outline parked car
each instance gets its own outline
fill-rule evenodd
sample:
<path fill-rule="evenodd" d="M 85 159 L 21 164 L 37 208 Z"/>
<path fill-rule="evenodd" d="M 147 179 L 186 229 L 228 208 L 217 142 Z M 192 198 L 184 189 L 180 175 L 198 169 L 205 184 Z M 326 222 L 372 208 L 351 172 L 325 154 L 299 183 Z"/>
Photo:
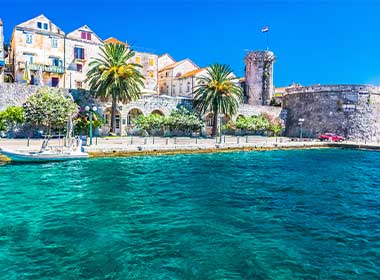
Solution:
<path fill-rule="evenodd" d="M 319 136 L 319 138 L 320 141 L 325 141 L 340 142 L 345 140 L 345 138 L 341 136 L 331 133 L 325 133 Z"/>

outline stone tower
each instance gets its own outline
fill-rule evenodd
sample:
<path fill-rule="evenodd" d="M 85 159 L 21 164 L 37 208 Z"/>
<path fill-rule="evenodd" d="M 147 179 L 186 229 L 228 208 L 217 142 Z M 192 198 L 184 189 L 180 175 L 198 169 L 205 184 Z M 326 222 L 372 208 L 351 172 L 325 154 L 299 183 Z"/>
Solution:
<path fill-rule="evenodd" d="M 246 90 L 248 97 L 248 104 L 253 105 L 269 105 L 274 95 L 273 76 L 273 64 L 275 60 L 274 52 L 269 51 L 252 51 L 248 52 L 245 58 L 245 64 Z"/>
<path fill-rule="evenodd" d="M 3 23 L 0 17 L 0 83 L 4 82 L 4 71 L 5 65 L 4 56 L 5 58 L 4 45 L 3 28 Z"/>

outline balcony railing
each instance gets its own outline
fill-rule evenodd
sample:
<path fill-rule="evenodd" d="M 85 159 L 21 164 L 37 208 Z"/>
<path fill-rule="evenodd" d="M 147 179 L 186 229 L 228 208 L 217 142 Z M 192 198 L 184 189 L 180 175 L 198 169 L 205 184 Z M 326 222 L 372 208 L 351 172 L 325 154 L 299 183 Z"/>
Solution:
<path fill-rule="evenodd" d="M 62 74 L 64 73 L 64 69 L 63 66 L 59 66 L 47 65 L 33 63 L 29 65 L 31 71 L 32 70 L 38 71 L 42 66 L 42 71 L 44 72 L 57 73 Z"/>

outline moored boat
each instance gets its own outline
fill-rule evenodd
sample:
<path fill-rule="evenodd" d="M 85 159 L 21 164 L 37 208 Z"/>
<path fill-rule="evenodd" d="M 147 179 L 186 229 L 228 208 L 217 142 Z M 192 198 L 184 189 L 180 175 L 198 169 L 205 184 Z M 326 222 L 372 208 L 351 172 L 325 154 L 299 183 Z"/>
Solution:
<path fill-rule="evenodd" d="M 46 137 L 41 147 L 40 151 L 36 152 L 24 151 L 20 151 L 8 149 L 0 148 L 0 153 L 11 159 L 12 161 L 17 162 L 36 162 L 59 161 L 63 161 L 81 159 L 88 158 L 88 153 L 82 151 L 82 140 L 78 137 L 72 137 L 73 131 L 73 126 L 71 116 L 69 116 L 67 128 L 67 134 L 63 141 L 65 145 L 61 146 L 49 146 L 48 143 L 50 139 Z"/>

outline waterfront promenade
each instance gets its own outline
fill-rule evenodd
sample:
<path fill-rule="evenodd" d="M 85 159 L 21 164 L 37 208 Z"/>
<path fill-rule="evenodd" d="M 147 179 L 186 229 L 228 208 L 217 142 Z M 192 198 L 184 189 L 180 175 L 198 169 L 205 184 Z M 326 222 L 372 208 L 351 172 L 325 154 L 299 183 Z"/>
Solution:
<path fill-rule="evenodd" d="M 327 144 L 316 141 L 293 141 L 289 138 L 283 137 L 241 136 L 242 137 L 232 136 L 223 136 L 220 144 L 220 138 L 201 138 L 179 137 L 143 137 L 130 136 L 126 137 L 115 137 L 93 138 L 93 145 L 83 147 L 92 156 L 107 156 L 149 154 L 187 153 L 198 152 L 215 152 L 227 150 L 273 149 L 279 148 L 322 147 Z M 0 147 L 18 150 L 29 151 L 38 151 L 42 145 L 43 139 L 32 139 L 28 141 L 27 139 L 0 139 Z M 63 139 L 53 139 L 49 141 L 49 145 L 54 146 L 59 146 L 63 144 Z"/>
<path fill-rule="evenodd" d="M 163 154 L 194 153 L 200 153 L 223 152 L 243 150 L 262 150 L 285 149 L 325 148 L 347 148 L 380 150 L 380 143 L 373 143 L 346 141 L 341 143 L 323 142 L 316 140 L 305 139 L 302 141 L 299 139 L 292 139 L 285 137 L 241 136 L 222 136 L 222 143 L 219 143 L 220 137 L 216 138 L 164 137 L 143 137 L 129 136 L 127 137 L 110 137 L 94 138 L 92 146 L 85 146 L 84 149 L 89 153 L 91 157 L 114 156 L 158 155 Z M 42 145 L 43 139 L 31 139 L 28 144 L 28 139 L 0 139 L 0 147 L 25 151 L 38 151 Z M 59 146 L 63 144 L 63 139 L 53 139 L 49 141 L 49 146 Z M 0 161 L 5 159 L 0 156 Z"/>

